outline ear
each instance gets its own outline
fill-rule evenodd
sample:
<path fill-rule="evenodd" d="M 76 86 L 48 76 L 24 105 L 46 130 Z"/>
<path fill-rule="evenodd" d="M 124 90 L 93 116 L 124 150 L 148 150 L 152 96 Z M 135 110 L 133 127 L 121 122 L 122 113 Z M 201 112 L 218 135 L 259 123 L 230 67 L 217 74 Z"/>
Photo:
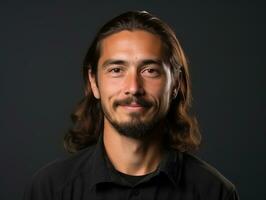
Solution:
<path fill-rule="evenodd" d="M 175 89 L 177 93 L 179 92 L 181 83 L 181 78 L 179 77 L 175 82 Z"/>
<path fill-rule="evenodd" d="M 178 75 L 173 77 L 173 84 L 172 95 L 173 99 L 174 97 L 175 99 L 178 94 L 179 91 L 180 93 L 181 81 L 182 81 L 181 78 L 182 78 L 180 73 L 179 71 Z"/>
<path fill-rule="evenodd" d="M 100 99 L 100 95 L 98 87 L 96 82 L 96 78 L 94 74 L 91 73 L 91 70 L 88 70 L 89 81 L 91 86 L 92 92 L 94 96 L 96 99 Z"/>

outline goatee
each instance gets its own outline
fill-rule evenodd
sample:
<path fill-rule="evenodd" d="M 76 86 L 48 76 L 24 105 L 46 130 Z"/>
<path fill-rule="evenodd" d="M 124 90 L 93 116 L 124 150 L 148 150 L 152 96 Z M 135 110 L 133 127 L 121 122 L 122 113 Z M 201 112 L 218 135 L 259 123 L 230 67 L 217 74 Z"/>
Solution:
<path fill-rule="evenodd" d="M 138 114 L 132 113 L 131 112 L 131 117 L 132 121 L 130 122 L 125 122 L 121 123 L 113 121 L 107 118 L 107 119 L 111 124 L 120 134 L 131 138 L 138 139 L 144 139 L 144 138 L 149 136 L 154 132 L 155 128 L 158 124 L 160 119 L 158 118 L 156 118 L 148 122 L 142 122 L 139 118 Z"/>
<path fill-rule="evenodd" d="M 129 114 L 131 120 L 128 122 L 118 122 L 112 119 L 112 118 L 103 105 L 102 106 L 103 112 L 105 116 L 105 117 L 109 122 L 120 134 L 131 138 L 138 139 L 142 139 L 150 135 L 154 130 L 157 126 L 159 122 L 162 118 L 155 114 L 154 118 L 150 119 L 149 121 L 141 120 L 141 113 L 137 112 L 133 112 Z M 114 101 L 113 106 L 114 111 L 119 106 L 124 106 L 129 105 L 133 102 L 138 104 L 146 109 L 148 109 L 155 106 L 153 102 L 150 101 L 143 98 L 132 97 L 128 97 L 128 98 L 122 100 L 118 100 Z"/>

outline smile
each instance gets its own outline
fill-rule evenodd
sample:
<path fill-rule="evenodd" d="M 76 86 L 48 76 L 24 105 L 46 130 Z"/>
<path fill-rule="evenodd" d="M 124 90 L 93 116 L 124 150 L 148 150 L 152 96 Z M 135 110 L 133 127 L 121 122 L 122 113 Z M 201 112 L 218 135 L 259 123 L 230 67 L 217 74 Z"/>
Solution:
<path fill-rule="evenodd" d="M 143 106 L 136 103 L 131 103 L 133 104 L 125 105 L 121 105 L 119 106 L 126 110 L 131 111 L 142 111 L 146 108 L 144 107 Z"/>

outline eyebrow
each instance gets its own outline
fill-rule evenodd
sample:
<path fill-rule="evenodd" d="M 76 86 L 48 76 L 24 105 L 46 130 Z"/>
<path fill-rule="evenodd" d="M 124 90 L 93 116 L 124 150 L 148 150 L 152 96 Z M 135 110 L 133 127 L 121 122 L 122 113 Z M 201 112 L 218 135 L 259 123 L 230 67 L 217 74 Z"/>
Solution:
<path fill-rule="evenodd" d="M 129 62 L 125 61 L 126 60 L 116 59 L 107 59 L 107 60 L 103 62 L 102 66 L 104 67 L 102 68 L 105 68 L 110 65 L 129 65 Z M 141 61 L 137 62 L 137 66 L 141 66 L 145 65 L 152 64 L 162 65 L 163 61 L 160 59 L 145 59 L 143 60 L 139 60 Z"/>
<path fill-rule="evenodd" d="M 102 65 L 103 67 L 104 68 L 105 68 L 110 65 L 126 65 L 129 63 L 123 60 L 115 59 L 108 59 L 104 61 Z"/>
<path fill-rule="evenodd" d="M 163 63 L 164 62 L 160 59 L 145 59 L 143 60 L 138 64 L 143 65 L 153 64 L 162 65 Z"/>

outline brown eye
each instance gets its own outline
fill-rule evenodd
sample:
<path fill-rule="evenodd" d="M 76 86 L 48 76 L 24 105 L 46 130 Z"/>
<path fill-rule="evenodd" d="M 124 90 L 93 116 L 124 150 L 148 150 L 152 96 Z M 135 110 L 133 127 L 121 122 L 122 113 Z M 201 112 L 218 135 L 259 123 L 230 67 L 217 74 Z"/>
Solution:
<path fill-rule="evenodd" d="M 108 69 L 108 73 L 113 77 L 120 77 L 123 73 L 123 68 L 119 66 L 117 67 L 118 66 L 113 66 L 115 67 L 110 67 L 112 68 Z"/>
<path fill-rule="evenodd" d="M 121 72 L 121 69 L 119 68 L 115 68 L 111 70 L 112 72 L 117 73 Z"/>
<path fill-rule="evenodd" d="M 160 71 L 158 69 L 154 68 L 145 68 L 142 72 L 143 76 L 147 77 L 154 78 L 158 77 L 160 75 Z"/>

